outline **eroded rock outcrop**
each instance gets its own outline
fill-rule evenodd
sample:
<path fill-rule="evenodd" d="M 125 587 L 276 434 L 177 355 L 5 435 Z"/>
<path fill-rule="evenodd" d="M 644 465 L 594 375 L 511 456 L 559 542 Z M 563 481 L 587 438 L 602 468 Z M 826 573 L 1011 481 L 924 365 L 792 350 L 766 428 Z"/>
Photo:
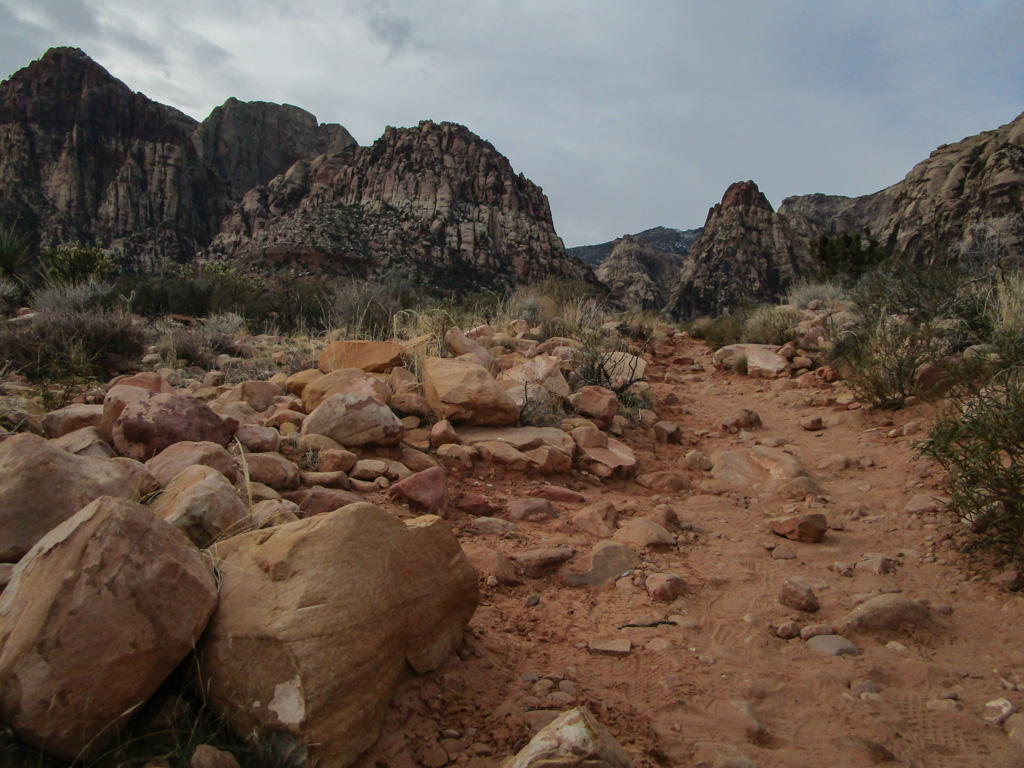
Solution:
<path fill-rule="evenodd" d="M 670 288 L 685 260 L 683 255 L 663 251 L 637 237 L 625 236 L 616 241 L 611 254 L 602 261 L 595 274 L 615 295 L 628 306 L 644 310 L 660 310 L 668 302 Z"/>
<path fill-rule="evenodd" d="M 587 268 L 568 255 L 553 226 L 547 199 L 540 188 L 512 169 L 510 162 L 491 145 L 461 125 L 426 121 L 413 128 L 390 128 L 372 145 L 297 164 L 270 182 L 247 193 L 209 249 L 211 255 L 238 258 L 248 262 L 307 271 L 360 274 L 400 267 L 414 273 L 421 281 L 448 289 L 502 287 L 552 276 L 593 277 Z"/>
<path fill-rule="evenodd" d="M 794 231 L 788 219 L 776 213 L 753 181 L 731 184 L 720 203 L 710 209 L 703 233 L 691 249 L 671 291 L 667 309 L 676 317 L 686 319 L 702 315 L 718 316 L 737 304 L 742 300 L 773 302 L 792 284 L 815 273 L 809 244 Z"/>

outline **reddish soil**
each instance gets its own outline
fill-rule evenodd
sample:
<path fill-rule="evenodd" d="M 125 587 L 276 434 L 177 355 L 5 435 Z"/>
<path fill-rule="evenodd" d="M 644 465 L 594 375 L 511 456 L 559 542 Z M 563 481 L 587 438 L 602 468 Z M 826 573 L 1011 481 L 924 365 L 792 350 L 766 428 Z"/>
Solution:
<path fill-rule="evenodd" d="M 940 493 L 941 472 L 916 454 L 914 445 L 923 433 L 893 438 L 883 420 L 926 424 L 933 410 L 926 404 L 891 413 L 835 405 L 845 388 L 783 390 L 783 385 L 715 370 L 703 346 L 683 339 L 657 359 L 649 372 L 660 397 L 675 393 L 679 404 L 658 406 L 658 415 L 683 427 L 683 445 L 658 444 L 649 428 L 632 429 L 623 439 L 635 449 L 641 473 L 668 468 L 688 475 L 692 491 L 660 495 L 624 479 L 595 483 L 579 476 L 562 478 L 590 502 L 614 501 L 622 521 L 649 514 L 657 504 L 670 503 L 691 529 L 678 533 L 678 548 L 642 554 L 642 571 L 679 574 L 688 592 L 671 603 L 656 603 L 629 576 L 600 589 L 568 586 L 556 575 L 493 588 L 481 580 L 481 602 L 459 653 L 433 674 L 407 679 L 393 701 L 381 739 L 359 766 L 494 766 L 523 745 L 551 716 L 547 711 L 586 705 L 625 747 L 637 766 L 729 766 L 728 758 L 743 756 L 757 766 L 867 766 L 890 761 L 905 767 L 1024 766 L 1024 755 L 1002 728 L 982 720 L 985 702 L 1003 697 L 1024 710 L 1024 599 L 989 585 L 988 573 L 974 556 L 960 554 L 964 527 L 943 513 L 909 514 L 903 507 L 917 493 Z M 750 437 L 720 431 L 721 421 L 743 407 L 758 412 L 764 426 L 751 432 L 758 442 L 780 437 L 821 488 L 821 495 L 794 503 L 758 486 L 725 493 L 709 484 L 709 473 L 681 468 L 687 451 L 713 452 L 748 446 Z M 800 639 L 780 640 L 775 628 L 791 618 L 802 626 L 836 622 L 866 596 L 892 590 L 946 612 L 948 628 L 850 635 L 862 654 L 839 657 L 820 655 Z M 492 548 L 512 557 L 526 550 L 563 545 L 577 549 L 577 559 L 599 541 L 568 522 L 584 504 L 558 503 L 560 519 L 544 523 L 519 522 L 517 534 L 473 536 L 466 527 L 473 518 L 453 508 L 450 518 L 463 542 Z M 451 478 L 452 494 L 471 493 L 502 503 L 531 495 L 546 479 L 479 471 L 472 476 Z M 833 528 L 819 544 L 790 542 L 770 533 L 766 520 L 795 510 L 824 512 Z M 781 585 L 795 575 L 812 584 L 822 606 L 815 614 L 801 614 L 777 602 Z M 859 569 L 845 577 L 831 568 L 834 562 L 853 564 L 875 551 L 900 561 L 894 573 L 879 576 Z M 628 638 L 633 648 L 624 658 L 594 654 L 587 647 L 594 638 Z M 825 430 L 805 431 L 798 422 L 815 414 L 824 418 Z M 767 546 L 785 544 L 796 558 L 774 560 Z M 821 469 L 837 454 L 854 460 L 847 469 Z M 669 365 L 673 355 L 697 359 L 694 367 Z M 879 693 L 863 693 L 863 680 L 874 683 Z"/>

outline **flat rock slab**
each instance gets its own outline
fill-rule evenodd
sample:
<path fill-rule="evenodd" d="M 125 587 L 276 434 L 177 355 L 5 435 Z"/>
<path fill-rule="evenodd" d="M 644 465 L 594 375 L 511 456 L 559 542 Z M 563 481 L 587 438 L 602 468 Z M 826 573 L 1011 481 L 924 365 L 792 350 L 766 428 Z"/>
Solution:
<path fill-rule="evenodd" d="M 627 656 L 631 653 L 632 645 L 630 640 L 626 638 L 605 639 L 603 638 L 592 638 L 588 644 L 588 650 L 592 653 L 596 654 L 622 657 Z"/>

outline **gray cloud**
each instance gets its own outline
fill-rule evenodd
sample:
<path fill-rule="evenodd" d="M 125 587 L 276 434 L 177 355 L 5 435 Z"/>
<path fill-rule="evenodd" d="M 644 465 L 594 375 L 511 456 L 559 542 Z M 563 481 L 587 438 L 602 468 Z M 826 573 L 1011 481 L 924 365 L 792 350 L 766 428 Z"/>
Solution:
<path fill-rule="evenodd" d="M 30 14 L 12 0 L 0 0 L 0 74 L 9 74 L 53 44 L 78 44 L 125 82 L 200 119 L 230 96 L 294 103 L 326 120 L 343 123 L 363 143 L 372 142 L 387 125 L 412 125 L 424 118 L 462 122 L 493 144 L 549 195 L 557 229 L 569 245 L 605 240 L 654 225 L 697 227 L 731 181 L 754 178 L 776 206 L 786 196 L 814 191 L 861 195 L 895 182 L 936 146 L 1008 121 L 1024 109 L 1023 7 L 1018 0 L 918 0 L 829 4 L 803 0 L 756 1 L 642 0 L 628 4 L 606 0 L 445 0 L 428 4 L 411 0 L 350 0 L 332 5 L 312 0 L 163 0 L 73 0 L 62 20 L 53 18 L 57 0 L 37 3 Z"/>

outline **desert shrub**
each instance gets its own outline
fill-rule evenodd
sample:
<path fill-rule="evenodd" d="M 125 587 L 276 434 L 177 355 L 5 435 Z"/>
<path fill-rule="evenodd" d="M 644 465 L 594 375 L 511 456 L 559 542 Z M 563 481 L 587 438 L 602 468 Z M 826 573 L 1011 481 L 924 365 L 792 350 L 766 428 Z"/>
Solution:
<path fill-rule="evenodd" d="M 0 276 L 0 314 L 8 314 L 12 312 L 17 308 L 21 301 L 22 295 L 22 289 L 20 284 L 14 280 L 8 277 Z"/>
<path fill-rule="evenodd" d="M 606 308 L 596 300 L 591 298 L 578 298 L 559 305 L 554 311 L 541 321 L 539 328 L 539 334 L 543 340 L 555 337 L 561 337 L 581 340 L 602 324 L 607 314 Z"/>
<path fill-rule="evenodd" d="M 211 349 L 219 353 L 234 353 L 237 349 L 235 342 L 235 337 L 246 332 L 245 319 L 236 313 L 230 312 L 223 312 L 212 315 L 203 320 L 202 324 L 208 336 Z"/>
<path fill-rule="evenodd" d="M 709 349 L 716 350 L 725 346 L 743 342 L 744 326 L 750 310 L 743 308 L 738 308 L 731 312 L 715 318 L 701 318 L 683 327 L 691 336 L 704 340 Z"/>
<path fill-rule="evenodd" d="M 117 357 L 131 360 L 140 358 L 144 347 L 144 332 L 131 316 L 119 311 L 66 311 L 40 313 L 33 321 L 0 327 L 0 357 L 7 360 L 15 370 L 34 380 L 105 374 L 111 361 Z"/>
<path fill-rule="evenodd" d="M 394 317 L 416 303 L 413 281 L 405 272 L 392 272 L 374 280 L 346 279 L 335 286 L 328 297 L 328 315 L 333 326 L 337 328 L 348 338 L 371 339 L 387 339 L 394 335 Z"/>
<path fill-rule="evenodd" d="M 917 393 L 915 376 L 921 366 L 938 360 L 949 351 L 949 342 L 940 331 L 929 325 L 917 325 L 905 318 L 886 316 L 847 332 L 837 340 L 835 349 L 836 363 L 842 369 L 844 380 L 860 399 L 880 407 L 899 408 L 905 404 L 906 398 Z"/>
<path fill-rule="evenodd" d="M 173 265 L 159 271 L 121 278 L 117 284 L 118 291 L 137 313 L 149 317 L 159 317 L 172 314 L 194 317 L 206 317 L 219 312 L 232 311 L 247 316 L 247 309 L 264 305 L 269 297 L 276 294 L 263 279 L 248 274 L 227 262 L 210 262 L 185 265 Z"/>
<path fill-rule="evenodd" d="M 946 470 L 951 494 L 950 509 L 990 541 L 1005 544 L 1019 553 L 1024 540 L 1024 368 L 1018 366 L 1000 371 L 991 377 L 976 374 L 963 376 L 948 396 L 949 408 L 933 423 L 927 439 L 921 446 L 922 454 L 934 459 Z"/>
<path fill-rule="evenodd" d="M 77 243 L 70 245 L 59 245 L 43 249 L 40 254 L 41 267 L 40 271 L 45 281 L 52 285 L 65 285 L 93 281 L 103 281 L 113 273 L 115 266 L 115 261 L 112 256 L 101 248 Z"/>
<path fill-rule="evenodd" d="M 823 235 L 812 244 L 812 255 L 818 263 L 821 275 L 825 278 L 850 282 L 855 281 L 878 265 L 888 260 L 890 255 L 872 236 L 845 232 L 834 235 Z"/>
<path fill-rule="evenodd" d="M 1005 359 L 1011 364 L 1024 362 L 1024 270 L 1018 270 L 1004 274 L 996 283 L 988 308 L 988 317 L 992 330 L 992 341 Z"/>
<path fill-rule="evenodd" d="M 812 302 L 819 301 L 821 309 L 833 309 L 847 301 L 847 290 L 837 281 L 826 281 L 822 282 L 806 282 L 793 286 L 786 295 L 787 303 L 800 309 L 807 309 Z"/>
<path fill-rule="evenodd" d="M 46 313 L 66 311 L 82 312 L 104 308 L 111 309 L 116 298 L 116 293 L 112 286 L 93 277 L 74 282 L 48 282 L 33 294 L 31 304 L 36 311 Z"/>
<path fill-rule="evenodd" d="M 782 345 L 794 339 L 797 334 L 797 324 L 803 319 L 799 311 L 787 306 L 777 306 L 763 305 L 754 309 L 744 320 L 741 335 L 743 343 Z"/>
<path fill-rule="evenodd" d="M 154 325 L 153 332 L 156 336 L 155 345 L 159 354 L 170 364 L 180 363 L 201 367 L 209 367 L 216 355 L 211 344 L 211 335 L 205 327 L 200 325 L 183 325 L 173 322 L 161 322 Z"/>
<path fill-rule="evenodd" d="M 14 222 L 0 222 L 0 276 L 17 281 L 23 280 L 23 274 L 32 256 L 31 238 L 19 228 L 17 220 Z"/>

